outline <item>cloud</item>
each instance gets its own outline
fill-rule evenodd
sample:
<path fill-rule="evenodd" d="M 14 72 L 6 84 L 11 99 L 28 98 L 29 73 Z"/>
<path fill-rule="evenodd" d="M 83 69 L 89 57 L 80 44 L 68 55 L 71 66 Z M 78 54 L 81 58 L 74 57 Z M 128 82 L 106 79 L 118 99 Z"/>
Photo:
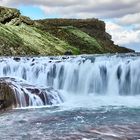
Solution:
<path fill-rule="evenodd" d="M 120 18 L 116 19 L 117 23 L 123 25 L 137 24 L 140 24 L 140 11 L 139 13 L 131 14 L 126 15 Z"/>
<path fill-rule="evenodd" d="M 52 0 L 2 0 L 1 5 L 13 6 L 22 5 L 33 5 L 41 7 L 46 13 L 48 15 L 50 11 L 54 13 L 56 13 L 62 16 L 63 17 L 75 17 L 73 16 L 79 17 L 81 18 L 84 14 L 84 17 L 89 17 L 108 18 L 113 18 L 125 16 L 127 14 L 134 14 L 138 12 L 139 12 L 140 6 L 140 1 L 138 0 L 116 0 L 118 1 L 110 0 L 97 0 L 99 1 L 91 0 L 54 0 L 56 1 Z"/>
<path fill-rule="evenodd" d="M 136 31 L 132 29 L 128 28 L 124 28 L 121 26 L 115 23 L 107 22 L 106 23 L 106 28 L 107 32 L 108 32 L 112 35 L 112 39 L 115 43 L 121 45 L 121 46 L 132 47 L 130 48 L 135 49 L 136 47 L 136 45 L 140 44 L 140 30 L 136 30 Z M 135 44 L 134 48 L 133 45 L 133 44 Z M 136 50 L 140 50 L 139 48 Z M 132 45 L 129 45 L 130 44 Z"/>
<path fill-rule="evenodd" d="M 140 24 L 135 24 L 133 30 L 140 30 Z"/>
<path fill-rule="evenodd" d="M 137 43 L 133 43 L 125 44 L 125 47 L 131 48 L 137 52 L 140 52 L 140 42 L 135 42 Z"/>

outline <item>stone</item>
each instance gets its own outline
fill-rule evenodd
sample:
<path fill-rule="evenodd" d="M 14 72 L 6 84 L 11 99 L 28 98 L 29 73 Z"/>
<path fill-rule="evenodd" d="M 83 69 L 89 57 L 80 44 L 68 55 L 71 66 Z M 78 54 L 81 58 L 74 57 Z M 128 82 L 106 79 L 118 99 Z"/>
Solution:
<path fill-rule="evenodd" d="M 19 10 L 13 8 L 9 8 L 0 6 L 0 23 L 11 25 L 13 25 L 17 26 L 22 24 L 23 23 L 27 25 L 33 25 L 34 23 L 35 22 L 28 17 L 24 16 L 21 15 Z"/>
<path fill-rule="evenodd" d="M 20 58 L 19 57 L 15 57 L 12 59 L 18 62 L 20 61 Z"/>
<path fill-rule="evenodd" d="M 65 52 L 64 55 L 73 55 L 72 51 L 70 50 L 69 50 Z"/>
<path fill-rule="evenodd" d="M 0 110 L 5 110 L 14 108 L 19 107 L 37 106 L 42 105 L 47 105 L 58 104 L 62 102 L 63 102 L 63 100 L 59 92 L 55 90 L 52 88 L 47 87 L 45 88 L 40 87 L 26 83 L 24 82 L 26 81 L 18 80 L 14 78 L 2 77 L 4 78 L 0 78 Z"/>

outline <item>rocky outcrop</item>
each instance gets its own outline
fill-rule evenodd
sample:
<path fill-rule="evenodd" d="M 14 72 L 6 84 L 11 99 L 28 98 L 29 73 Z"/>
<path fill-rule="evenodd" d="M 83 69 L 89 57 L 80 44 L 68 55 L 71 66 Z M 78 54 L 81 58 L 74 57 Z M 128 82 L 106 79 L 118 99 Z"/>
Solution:
<path fill-rule="evenodd" d="M 74 55 L 82 54 L 109 53 L 114 53 L 118 52 L 121 53 L 130 52 L 134 52 L 132 50 L 114 45 L 114 43 L 111 39 L 111 37 L 105 30 L 105 23 L 97 19 L 52 19 L 38 20 L 34 21 L 27 17 L 21 15 L 19 10 L 12 8 L 0 7 L 0 55 L 63 55 L 68 53 L 65 53 L 69 51 Z"/>
<path fill-rule="evenodd" d="M 75 27 L 79 29 L 83 29 L 84 31 L 84 29 L 95 30 L 99 30 L 103 32 L 105 32 L 105 23 L 103 21 L 93 18 L 91 19 L 48 19 L 40 20 L 36 20 L 37 23 L 40 23 L 40 26 L 45 26 L 46 28 L 55 27 L 53 28 L 58 27 L 71 27 L 69 26 Z"/>
<path fill-rule="evenodd" d="M 12 8 L 1 7 L 0 5 L 0 23 L 4 24 L 13 25 L 19 25 L 23 23 L 29 25 L 33 25 L 34 24 L 34 20 L 33 22 L 29 17 L 21 16 L 20 11 L 16 9 Z"/>
<path fill-rule="evenodd" d="M 0 110 L 11 109 L 9 108 L 18 107 L 22 107 L 35 106 L 52 105 L 58 104 L 62 102 L 63 102 L 63 100 L 59 92 L 58 92 L 52 88 L 43 88 L 32 85 L 29 84 L 22 80 L 18 80 L 14 78 L 10 78 L 4 77 L 5 78 L 0 78 Z"/>

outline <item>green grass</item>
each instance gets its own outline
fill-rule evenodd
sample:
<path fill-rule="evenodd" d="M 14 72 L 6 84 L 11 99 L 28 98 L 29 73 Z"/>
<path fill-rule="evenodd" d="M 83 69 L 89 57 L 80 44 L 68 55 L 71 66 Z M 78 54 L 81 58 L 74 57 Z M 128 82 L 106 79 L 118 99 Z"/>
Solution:
<path fill-rule="evenodd" d="M 4 49 L 7 50 L 7 55 L 15 55 L 26 54 L 30 55 L 34 54 L 47 55 L 63 55 L 67 50 L 71 50 L 73 54 L 79 54 L 79 49 L 78 49 L 59 39 L 55 37 L 47 32 L 43 32 L 43 31 L 34 27 L 28 26 L 23 24 L 19 26 L 5 25 L 0 25 L 0 40 L 1 38 L 0 44 L 2 47 L 2 43 L 5 44 L 5 48 L 0 48 L 0 49 Z M 21 52 L 16 50 L 19 48 L 20 48 L 19 50 L 22 50 Z M 3 52 L 2 50 L 1 52 Z M 10 49 L 11 48 L 13 49 Z M 16 52 L 17 51 L 17 54 Z"/>
<path fill-rule="evenodd" d="M 69 28 L 66 28 L 69 32 L 77 36 L 78 37 L 91 45 L 93 45 L 98 48 L 102 48 L 100 44 L 98 43 L 96 39 L 90 36 L 86 33 L 76 28 L 72 27 L 67 27 Z"/>
<path fill-rule="evenodd" d="M 78 49 L 80 50 L 80 54 L 88 54 L 99 53 L 103 53 L 104 50 L 100 44 L 95 38 L 90 36 L 86 33 L 75 27 L 71 26 L 64 26 L 60 27 L 56 27 L 44 29 L 44 30 L 48 32 L 54 36 L 66 42 L 72 46 L 73 46 Z"/>

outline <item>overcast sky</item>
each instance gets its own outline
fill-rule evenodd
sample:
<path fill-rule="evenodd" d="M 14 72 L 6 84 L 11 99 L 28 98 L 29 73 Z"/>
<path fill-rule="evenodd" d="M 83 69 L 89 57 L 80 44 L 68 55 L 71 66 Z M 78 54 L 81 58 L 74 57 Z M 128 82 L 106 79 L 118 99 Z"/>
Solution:
<path fill-rule="evenodd" d="M 140 0 L 0 0 L 0 5 L 11 7 L 15 7 L 21 10 L 22 14 L 23 14 L 30 17 L 34 19 L 47 18 L 93 18 L 93 17 L 101 19 L 105 21 L 106 22 L 106 26 L 107 32 L 109 32 L 112 36 L 112 38 L 116 44 L 118 44 L 122 46 L 129 47 L 136 50 L 136 51 L 140 51 Z"/>

